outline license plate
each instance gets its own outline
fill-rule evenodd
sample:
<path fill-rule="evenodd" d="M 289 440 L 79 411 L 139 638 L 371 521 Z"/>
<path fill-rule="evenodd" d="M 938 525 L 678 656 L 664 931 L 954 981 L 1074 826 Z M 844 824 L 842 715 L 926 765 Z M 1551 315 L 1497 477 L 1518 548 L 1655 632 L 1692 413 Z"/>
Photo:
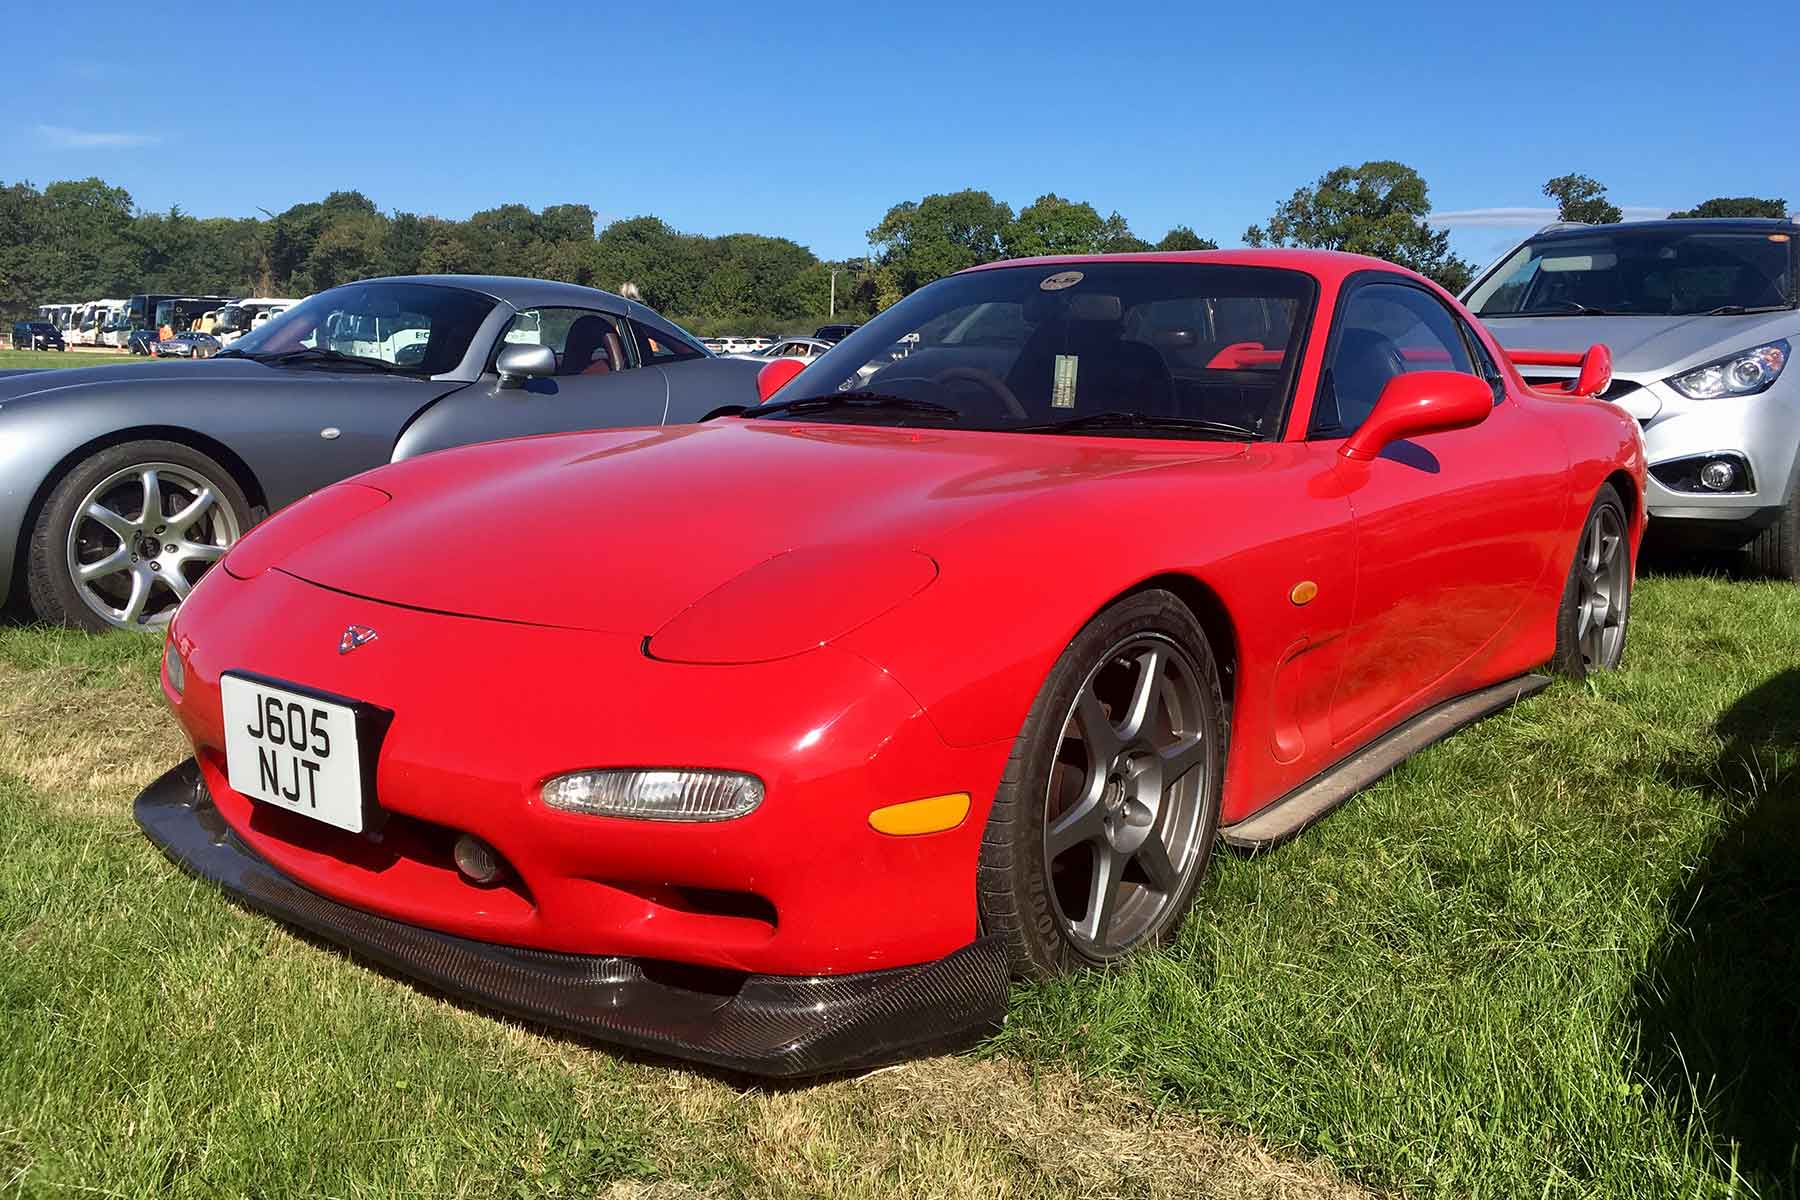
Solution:
<path fill-rule="evenodd" d="M 221 679 L 228 779 L 233 790 L 350 832 L 362 832 L 365 818 L 364 777 L 356 709 L 350 705 L 226 673 Z"/>

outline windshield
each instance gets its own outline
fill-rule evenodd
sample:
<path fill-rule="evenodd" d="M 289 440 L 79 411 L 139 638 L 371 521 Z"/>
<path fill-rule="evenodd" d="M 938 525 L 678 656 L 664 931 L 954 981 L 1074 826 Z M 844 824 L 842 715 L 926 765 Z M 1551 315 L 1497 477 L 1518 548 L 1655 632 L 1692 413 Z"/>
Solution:
<path fill-rule="evenodd" d="M 1694 231 L 1660 226 L 1637 229 L 1622 227 L 1528 241 L 1486 277 L 1469 295 L 1469 308 L 1480 317 L 1563 314 L 1690 315 L 1726 310 L 1791 306 L 1794 302 L 1794 245 L 1788 234 L 1751 231 Z"/>
<path fill-rule="evenodd" d="M 1171 428 L 1183 422 L 1229 426 L 1250 436 L 1271 437 L 1278 431 L 1316 289 L 1310 275 L 1286 270 L 1228 265 L 1107 261 L 988 269 L 950 277 L 923 288 L 857 330 L 810 365 L 778 394 L 776 418 L 941 425 L 969 429 L 1036 431 L 1101 414 L 1129 416 L 1103 431 L 1130 436 L 1209 437 L 1205 430 Z"/>
<path fill-rule="evenodd" d="M 250 324 L 252 313 L 248 308 L 233 305 L 224 307 L 219 310 L 215 326 L 215 332 L 230 332 L 247 329 Z"/>
<path fill-rule="evenodd" d="M 366 360 L 429 375 L 445 373 L 461 363 L 477 330 L 495 305 L 494 299 L 457 288 L 411 283 L 356 283 L 320 292 L 269 320 L 233 343 L 230 353 L 266 359 L 307 350 Z"/>

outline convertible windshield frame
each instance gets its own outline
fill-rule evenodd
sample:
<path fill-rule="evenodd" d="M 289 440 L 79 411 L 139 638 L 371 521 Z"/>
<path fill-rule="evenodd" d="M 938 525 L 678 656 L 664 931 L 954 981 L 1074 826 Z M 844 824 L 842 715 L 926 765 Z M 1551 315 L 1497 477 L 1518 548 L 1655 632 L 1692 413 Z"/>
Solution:
<path fill-rule="evenodd" d="M 769 403 L 745 411 L 746 418 L 868 425 L 928 426 L 940 430 L 1208 441 L 1277 441 L 1284 437 L 1321 293 L 1319 279 L 1304 269 L 1264 264 L 1119 256 L 987 266 L 940 279 L 904 298 L 815 359 Z M 1104 411 L 1144 419 L 1083 420 Z"/>
<path fill-rule="evenodd" d="M 1668 224 L 1603 226 L 1558 231 L 1526 239 L 1484 273 L 1465 293 L 1465 305 L 1481 320 L 1539 317 L 1606 316 L 1690 317 L 1800 308 L 1800 259 L 1794 229 L 1784 227 L 1727 226 L 1681 222 Z M 1728 243 L 1741 242 L 1743 251 L 1763 250 L 1772 260 L 1785 254 L 1784 281 L 1769 276 L 1749 253 L 1732 255 Z M 1705 272 L 1737 272 L 1726 290 L 1698 291 L 1707 281 Z M 1538 296 L 1548 278 L 1562 273 L 1571 277 L 1560 295 Z M 1676 292 L 1676 273 L 1686 271 L 1693 277 L 1685 303 Z M 1582 276 L 1591 276 L 1604 287 L 1587 286 Z M 1561 260 L 1555 270 L 1544 265 Z"/>

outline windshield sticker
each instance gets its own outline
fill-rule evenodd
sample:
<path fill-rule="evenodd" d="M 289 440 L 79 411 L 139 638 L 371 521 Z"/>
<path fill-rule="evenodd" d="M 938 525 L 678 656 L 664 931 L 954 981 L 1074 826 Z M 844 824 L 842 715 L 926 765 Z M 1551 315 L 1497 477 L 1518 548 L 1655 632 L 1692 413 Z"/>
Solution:
<path fill-rule="evenodd" d="M 1080 282 L 1084 277 L 1084 273 L 1080 271 L 1065 271 L 1050 276 L 1042 280 L 1039 285 L 1041 290 L 1052 292 L 1066 289 Z"/>
<path fill-rule="evenodd" d="M 1051 397 L 1051 407 L 1061 409 L 1074 409 L 1077 383 L 1078 356 L 1070 355 L 1056 355 L 1054 362 L 1054 373 Z"/>

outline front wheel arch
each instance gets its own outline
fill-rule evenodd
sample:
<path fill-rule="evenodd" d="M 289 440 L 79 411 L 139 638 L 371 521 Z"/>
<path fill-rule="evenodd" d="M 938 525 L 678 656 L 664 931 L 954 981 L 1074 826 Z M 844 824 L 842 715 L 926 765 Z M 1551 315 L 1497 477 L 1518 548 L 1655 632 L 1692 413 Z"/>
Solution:
<path fill-rule="evenodd" d="M 24 596 L 31 536 L 45 503 L 63 478 L 88 458 L 113 446 L 141 440 L 158 440 L 179 443 L 206 455 L 225 467 L 251 504 L 253 522 L 268 513 L 268 501 L 258 479 L 245 461 L 222 442 L 197 431 L 177 426 L 141 425 L 107 432 L 73 448 L 59 460 L 40 482 L 25 511 L 15 541 L 10 596 Z"/>

